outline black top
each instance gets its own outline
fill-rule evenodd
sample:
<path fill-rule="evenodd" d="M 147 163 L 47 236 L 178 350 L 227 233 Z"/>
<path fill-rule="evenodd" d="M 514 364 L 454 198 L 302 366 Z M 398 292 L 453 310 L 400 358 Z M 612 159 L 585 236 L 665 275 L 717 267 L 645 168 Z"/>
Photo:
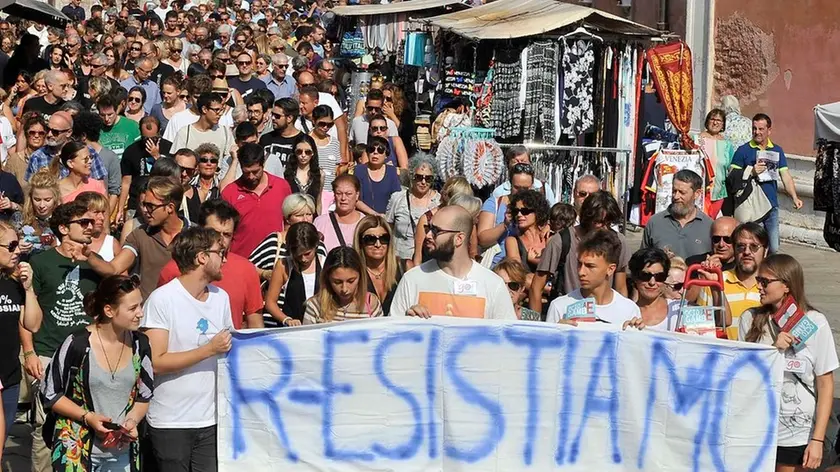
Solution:
<path fill-rule="evenodd" d="M 249 80 L 244 82 L 237 76 L 228 78 L 227 80 L 230 87 L 235 89 L 240 92 L 241 96 L 244 98 L 257 90 L 267 88 L 266 84 L 260 79 L 253 77 Z"/>
<path fill-rule="evenodd" d="M 25 293 L 20 283 L 3 275 L 0 279 L 0 382 L 5 387 L 10 387 L 19 384 L 21 380 L 21 368 L 19 359 L 20 343 L 18 332 L 18 326 L 21 310 L 25 301 Z"/>
<path fill-rule="evenodd" d="M 60 108 L 64 105 L 65 101 L 60 98 L 55 104 L 51 104 L 46 101 L 44 97 L 34 97 L 26 100 L 23 111 L 24 114 L 30 111 L 35 111 L 40 113 L 46 121 L 49 121 L 51 115 L 60 110 Z"/>
<path fill-rule="evenodd" d="M 279 161 L 283 170 L 284 169 L 292 152 L 292 147 L 294 142 L 300 134 L 290 137 L 283 137 L 280 130 L 274 130 L 260 137 L 259 144 L 264 147 L 264 151 L 266 159 L 266 166 L 273 168 L 274 165 L 270 164 L 270 161 L 280 160 Z M 282 176 L 282 173 L 275 175 Z"/>
<path fill-rule="evenodd" d="M 382 306 L 383 312 L 385 316 L 390 316 L 390 308 L 398 285 L 403 275 L 403 272 L 400 267 L 397 273 L 396 280 L 394 284 L 388 291 L 385 297 L 382 301 Z M 368 292 L 378 296 L 372 278 L 368 276 Z"/>
<path fill-rule="evenodd" d="M 80 6 L 66 5 L 61 10 L 66 16 L 75 22 L 81 22 L 85 20 L 85 12 L 84 8 Z"/>
<path fill-rule="evenodd" d="M 147 180 L 151 169 L 154 164 L 155 160 L 152 156 L 148 154 L 145 148 L 145 138 L 141 138 L 128 146 L 124 152 L 120 164 L 122 176 L 131 176 L 132 180 L 129 189 L 129 193 L 128 208 L 136 210 L 140 193 Z M 160 155 L 164 156 L 169 154 L 171 143 L 161 139 L 160 142 Z"/>
<path fill-rule="evenodd" d="M 159 62 L 158 66 L 154 69 L 150 75 L 149 79 L 157 84 L 160 89 L 161 87 L 162 81 L 173 74 L 174 74 L 175 70 L 172 66 L 161 62 Z"/>
<path fill-rule="evenodd" d="M 2 196 L 8 197 L 13 202 L 22 205 L 24 201 L 24 195 L 21 187 L 16 177 L 12 174 L 4 171 L 0 171 L 0 192 L 2 192 Z M 0 219 L 7 220 L 15 213 L 12 209 L 8 209 L 0 212 Z"/>

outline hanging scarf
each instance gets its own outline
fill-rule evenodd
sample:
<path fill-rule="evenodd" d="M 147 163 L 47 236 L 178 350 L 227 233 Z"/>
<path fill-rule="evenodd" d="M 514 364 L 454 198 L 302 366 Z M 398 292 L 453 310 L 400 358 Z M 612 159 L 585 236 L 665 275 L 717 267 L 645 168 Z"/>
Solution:
<path fill-rule="evenodd" d="M 680 139 L 684 149 L 693 149 L 697 147 L 688 135 L 691 124 L 693 101 L 693 79 L 691 50 L 684 42 L 679 41 L 669 44 L 655 47 L 648 50 L 646 54 L 652 73 L 658 96 L 665 107 L 669 120 L 680 133 Z"/>

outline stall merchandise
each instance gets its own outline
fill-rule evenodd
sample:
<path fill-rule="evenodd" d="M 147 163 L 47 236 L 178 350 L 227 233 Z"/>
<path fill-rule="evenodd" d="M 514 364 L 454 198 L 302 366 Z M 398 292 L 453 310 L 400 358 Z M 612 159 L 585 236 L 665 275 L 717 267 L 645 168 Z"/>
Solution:
<path fill-rule="evenodd" d="M 826 212 L 826 219 L 824 227 L 824 240 L 834 249 L 840 251 L 840 142 L 823 139 L 818 139 L 817 143 L 818 147 L 815 166 L 814 187 L 814 210 Z"/>
<path fill-rule="evenodd" d="M 470 184 L 478 188 L 482 188 L 497 184 L 503 175 L 505 168 L 503 152 L 494 138 L 494 130 L 490 129 L 466 127 L 450 129 L 448 134 L 440 141 L 437 151 L 438 171 L 441 178 L 446 179 L 456 176 L 464 176 Z"/>
<path fill-rule="evenodd" d="M 681 150 L 659 149 L 651 159 L 645 173 L 642 184 L 641 226 L 645 225 L 652 215 L 667 210 L 672 198 L 673 183 L 674 175 L 681 170 L 688 169 L 698 174 L 703 180 L 703 186 L 705 190 L 694 204 L 707 212 L 711 202 L 710 193 L 711 186 L 714 180 L 714 171 L 707 157 L 698 150 Z"/>

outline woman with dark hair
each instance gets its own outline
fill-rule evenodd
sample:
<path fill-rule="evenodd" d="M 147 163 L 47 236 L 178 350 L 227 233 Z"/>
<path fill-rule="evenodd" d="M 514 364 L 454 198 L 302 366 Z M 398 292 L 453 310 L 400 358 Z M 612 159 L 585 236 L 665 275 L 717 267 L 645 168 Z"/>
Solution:
<path fill-rule="evenodd" d="M 731 161 L 736 149 L 735 145 L 724 137 L 724 132 L 726 128 L 726 114 L 723 110 L 715 108 L 706 115 L 704 126 L 705 130 L 694 137 L 695 142 L 699 145 L 704 154 L 708 157 L 715 173 L 711 196 L 711 206 L 708 214 L 714 219 L 721 210 L 724 200 L 728 196 L 725 182 L 728 174 Z"/>
<path fill-rule="evenodd" d="M 386 159 L 390 152 L 390 146 L 386 138 L 376 137 L 370 137 L 366 146 L 366 153 L 368 157 L 368 163 L 356 165 L 352 172 L 361 182 L 361 197 L 357 205 L 358 210 L 368 215 L 375 215 L 384 216 L 389 201 L 392 194 L 401 190 L 399 172 L 396 167 L 386 165 Z"/>
<path fill-rule="evenodd" d="M 146 92 L 144 88 L 140 86 L 134 86 L 129 90 L 126 102 L 126 106 L 123 114 L 125 117 L 138 123 L 145 115 L 144 105 L 146 100 Z"/>
<path fill-rule="evenodd" d="M 354 242 L 354 246 L 357 250 L 361 258 L 362 264 L 368 276 L 368 292 L 377 295 L 382 302 L 385 315 L 389 313 L 392 300 L 397 286 L 403 275 L 401 265 L 395 255 L 394 244 L 395 240 L 392 229 L 385 219 L 381 216 L 368 215 L 362 219 L 357 227 Z"/>
<path fill-rule="evenodd" d="M 367 291 L 368 279 L 360 258 L 355 249 L 347 246 L 341 246 L 331 250 L 325 261 L 319 279 L 320 288 L 316 295 L 306 301 L 304 319 L 303 324 L 316 324 L 353 319 L 359 319 L 384 316 L 379 297 Z"/>
<path fill-rule="evenodd" d="M 776 472 L 791 472 L 818 468 L 821 464 L 825 445 L 826 434 L 834 398 L 834 371 L 840 366 L 831 328 L 825 316 L 810 305 L 805 293 L 803 268 L 792 256 L 778 253 L 769 256 L 761 263 L 756 280 L 759 287 L 761 307 L 746 310 L 739 319 L 738 340 L 775 346 L 788 362 L 796 360 L 801 369 L 784 369 L 779 416 L 776 459 Z M 816 330 L 803 339 L 795 337 L 788 326 L 798 314 L 788 315 L 792 302 L 804 314 L 796 325 L 806 321 Z M 774 318 L 780 311 L 784 320 L 779 326 Z"/>
<path fill-rule="evenodd" d="M 323 207 L 322 194 L 324 183 L 324 176 L 319 165 L 319 155 L 317 145 L 311 136 L 301 133 L 295 140 L 284 171 L 285 180 L 289 183 L 292 193 L 302 193 L 311 196 L 316 204 L 316 214 L 320 214 Z"/>
<path fill-rule="evenodd" d="M 498 245 L 498 251 L 493 258 L 492 264 L 494 265 L 506 257 L 506 246 L 505 241 L 507 237 L 515 234 L 511 227 L 511 213 L 508 209 L 511 197 L 518 193 L 532 188 L 534 181 L 534 168 L 529 164 L 516 164 L 510 169 L 509 178 L 511 185 L 511 193 L 497 198 L 490 197 L 483 203 L 478 223 L 478 242 L 481 248 L 486 249 Z"/>
<path fill-rule="evenodd" d="M 94 320 L 91 325 L 69 336 L 56 352 L 46 370 L 41 392 L 45 399 L 44 406 L 52 411 L 55 416 L 52 457 L 54 470 L 99 470 L 135 472 L 139 470 L 140 459 L 137 426 L 145 417 L 154 389 L 151 350 L 147 336 L 138 330 L 143 316 L 139 277 L 115 275 L 103 279 L 95 290 L 84 296 L 84 310 Z"/>
<path fill-rule="evenodd" d="M 658 248 L 644 248 L 634 253 L 629 262 L 629 269 L 637 296 L 636 302 L 641 312 L 641 318 L 647 329 L 667 331 L 674 331 L 676 327 L 676 322 L 679 312 L 680 300 L 668 300 L 665 295 L 665 283 L 668 278 L 671 267 L 670 258 L 666 252 Z"/>
<path fill-rule="evenodd" d="M 408 167 L 408 155 L 403 140 L 398 136 L 389 136 L 388 123 L 384 116 L 379 114 L 372 117 L 369 122 L 369 135 L 368 142 L 370 142 L 370 138 L 374 136 L 380 137 L 387 140 L 390 148 L 386 161 L 387 164 L 405 169 Z M 362 162 L 367 162 L 369 158 L 366 153 L 362 158 Z"/>
<path fill-rule="evenodd" d="M 106 71 L 106 75 L 115 81 L 120 82 L 130 77 L 130 75 L 123 67 L 125 62 L 124 57 L 117 48 L 111 47 L 106 47 L 103 52 L 109 59 L 111 61 L 110 66 Z"/>
<path fill-rule="evenodd" d="M 337 168 L 341 160 L 340 144 L 338 138 L 331 135 L 330 132 L 335 125 L 333 113 L 332 109 L 326 105 L 320 105 L 315 107 L 312 113 L 312 117 L 313 125 L 312 130 L 309 134 L 313 139 L 317 147 L 318 163 L 320 168 L 324 174 L 323 188 L 328 189 L 337 174 Z M 325 203 L 331 204 L 332 202 L 330 195 L 326 195 Z"/>
<path fill-rule="evenodd" d="M 510 211 L 511 219 L 517 230 L 517 236 L 508 236 L 505 240 L 506 257 L 520 261 L 529 273 L 535 272 L 549 235 L 548 219 L 549 215 L 549 207 L 544 195 L 537 190 L 526 190 L 515 194 L 510 197 Z"/>
<path fill-rule="evenodd" d="M 62 203 L 72 202 L 79 193 L 86 191 L 93 191 L 107 196 L 105 184 L 101 181 L 91 177 L 91 159 L 90 151 L 87 145 L 79 141 L 68 141 L 61 149 L 60 153 L 50 164 L 50 170 L 55 176 L 59 175 L 59 165 L 69 170 L 67 177 L 58 181 L 59 188 L 62 198 Z"/>
<path fill-rule="evenodd" d="M 283 326 L 298 326 L 304 321 L 304 303 L 319 291 L 319 278 L 325 258 L 317 253 L 320 242 L 320 235 L 312 223 L 306 222 L 300 222 L 292 225 L 287 231 L 285 238 L 285 245 L 288 255 L 278 260 L 273 270 L 266 295 L 266 309 L 273 318 Z"/>
<path fill-rule="evenodd" d="M 37 93 L 30 85 L 33 77 L 28 71 L 22 70 L 19 73 L 4 102 L 4 114 L 8 115 L 5 110 L 13 116 L 17 116 L 22 109 L 24 100 Z"/>

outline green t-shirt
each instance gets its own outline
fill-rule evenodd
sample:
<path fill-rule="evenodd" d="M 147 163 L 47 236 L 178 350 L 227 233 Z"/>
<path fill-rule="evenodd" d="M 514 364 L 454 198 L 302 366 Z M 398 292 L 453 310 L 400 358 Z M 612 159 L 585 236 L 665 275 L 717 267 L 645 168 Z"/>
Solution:
<path fill-rule="evenodd" d="M 92 318 L 86 315 L 83 308 L 83 298 L 85 294 L 95 289 L 101 278 L 90 266 L 87 262 L 74 262 L 70 259 L 61 255 L 53 248 L 33 256 L 31 262 L 33 273 L 33 287 L 43 313 L 43 322 L 38 332 L 34 334 L 34 345 L 36 353 L 40 356 L 51 357 L 68 335 L 83 328 L 92 322 Z"/>
<path fill-rule="evenodd" d="M 103 128 L 100 138 L 99 143 L 103 146 L 111 150 L 121 159 L 124 151 L 131 144 L 137 140 L 140 136 L 139 123 L 125 117 L 120 117 L 111 129 Z"/>

